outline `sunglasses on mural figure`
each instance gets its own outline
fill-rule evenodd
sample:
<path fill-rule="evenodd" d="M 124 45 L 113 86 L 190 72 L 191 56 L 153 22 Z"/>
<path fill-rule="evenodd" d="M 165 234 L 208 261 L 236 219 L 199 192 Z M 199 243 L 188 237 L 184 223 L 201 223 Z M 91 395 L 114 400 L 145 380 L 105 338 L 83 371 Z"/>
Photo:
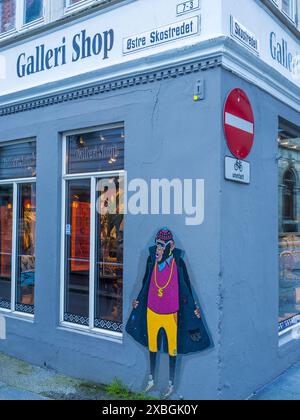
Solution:
<path fill-rule="evenodd" d="M 156 241 L 156 247 L 161 249 L 164 250 L 166 249 L 169 244 L 172 244 L 172 241 L 169 241 L 165 243 L 165 242 L 160 241 Z"/>

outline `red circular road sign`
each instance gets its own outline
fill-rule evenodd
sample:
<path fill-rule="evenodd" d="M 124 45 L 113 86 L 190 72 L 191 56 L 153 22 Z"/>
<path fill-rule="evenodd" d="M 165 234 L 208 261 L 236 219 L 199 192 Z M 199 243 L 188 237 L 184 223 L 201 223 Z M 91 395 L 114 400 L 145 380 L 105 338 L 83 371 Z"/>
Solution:
<path fill-rule="evenodd" d="M 228 146 L 233 155 L 240 160 L 245 159 L 250 153 L 253 146 L 255 129 L 253 109 L 249 100 L 245 92 L 240 89 L 234 89 L 229 95 L 226 101 L 224 111 L 224 128 Z"/>

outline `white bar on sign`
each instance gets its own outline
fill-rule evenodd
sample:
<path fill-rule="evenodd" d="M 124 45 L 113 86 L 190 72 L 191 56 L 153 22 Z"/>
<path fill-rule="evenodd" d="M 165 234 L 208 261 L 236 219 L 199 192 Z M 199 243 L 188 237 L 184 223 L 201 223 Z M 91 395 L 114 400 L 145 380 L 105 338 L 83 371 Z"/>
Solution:
<path fill-rule="evenodd" d="M 226 113 L 225 116 L 225 124 L 229 125 L 236 128 L 251 134 L 254 134 L 254 124 L 248 121 L 233 115 L 234 114 Z"/>

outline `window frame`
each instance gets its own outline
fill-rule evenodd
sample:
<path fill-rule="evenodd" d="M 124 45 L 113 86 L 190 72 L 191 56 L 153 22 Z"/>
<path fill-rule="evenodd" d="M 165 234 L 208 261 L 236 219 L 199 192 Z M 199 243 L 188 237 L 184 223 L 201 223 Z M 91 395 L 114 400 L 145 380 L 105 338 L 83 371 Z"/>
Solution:
<path fill-rule="evenodd" d="M 272 1 L 275 5 L 281 12 L 285 17 L 289 19 L 292 23 L 296 25 L 297 24 L 298 10 L 298 1 L 296 0 L 289 0 L 292 2 L 291 6 L 292 10 L 292 14 L 291 15 L 287 13 L 284 11 L 283 6 L 283 0 L 272 0 Z"/>
<path fill-rule="evenodd" d="M 12 29 L 6 32 L 0 32 L 0 40 L 11 37 L 16 34 L 25 32 L 40 26 L 44 24 L 49 20 L 50 6 L 50 1 L 43 0 L 43 16 L 31 22 L 27 23 L 25 21 L 25 0 L 16 0 L 15 28 Z M 21 7 L 18 7 L 18 1 L 21 1 L 22 3 Z"/>
<path fill-rule="evenodd" d="M 30 22 L 25 22 L 26 12 L 26 0 L 23 0 L 23 4 L 22 6 L 20 16 L 21 14 L 21 25 L 20 25 L 22 29 L 30 29 L 31 27 L 35 27 L 45 22 L 45 16 L 46 4 L 49 3 L 49 0 L 43 0 L 43 14 L 41 17 L 34 20 Z"/>
<path fill-rule="evenodd" d="M 102 0 L 81 0 L 77 3 L 72 4 L 71 5 L 70 0 L 64 0 L 64 13 L 66 14 L 70 14 L 76 11 L 81 10 L 95 3 L 100 3 L 104 1 Z"/>
<path fill-rule="evenodd" d="M 294 23 L 296 23 L 297 17 L 297 1 L 295 0 L 290 0 L 291 4 L 290 5 L 291 11 L 291 15 L 285 11 L 284 12 L 283 5 L 283 0 L 281 0 L 281 10 L 284 15 Z"/>
<path fill-rule="evenodd" d="M 288 146 L 280 143 L 286 141 L 286 139 L 295 138 L 299 139 L 300 126 L 296 123 L 279 116 L 278 121 L 278 169 L 279 181 L 278 186 L 283 189 L 285 185 L 283 181 L 284 174 L 288 171 L 293 171 L 296 178 L 296 186 L 295 191 L 296 197 L 296 204 L 298 207 L 297 196 L 300 190 L 298 184 L 299 180 L 298 176 L 299 172 L 295 167 L 292 156 L 291 159 L 291 164 L 286 163 L 285 168 L 280 166 L 279 162 L 282 160 L 287 162 L 288 158 L 282 156 L 281 147 Z M 296 339 L 299 339 L 300 335 L 300 311 L 284 320 L 278 322 L 279 330 L 279 347 L 281 347 Z M 278 213 L 279 223 L 281 220 L 282 224 L 278 223 L 278 234 L 279 244 L 280 246 L 280 238 L 289 234 L 289 232 L 284 232 L 283 229 L 284 224 L 283 211 L 283 206 L 280 214 L 280 207 Z M 281 290 L 280 283 L 281 276 L 280 271 L 280 260 L 279 258 L 278 271 L 278 277 L 279 281 L 278 285 L 279 303 L 279 315 L 280 313 L 280 294 Z M 280 197 L 280 190 L 279 191 L 278 198 L 280 206 L 280 201 L 284 196 Z M 296 220 L 290 222 L 297 224 L 298 219 L 296 214 Z M 292 235 L 300 232 L 291 232 Z M 284 137 L 280 137 L 282 133 Z M 290 251 L 287 248 L 287 253 Z M 282 254 L 278 253 L 279 257 Z M 277 249 L 280 250 L 280 247 Z"/>
<path fill-rule="evenodd" d="M 101 178 L 118 176 L 124 178 L 126 173 L 125 169 L 99 172 L 67 174 L 67 139 L 69 136 L 89 133 L 96 131 L 101 131 L 108 129 L 121 128 L 125 130 L 124 123 L 114 123 L 64 132 L 62 135 L 62 175 L 61 228 L 61 245 L 60 268 L 60 299 L 59 322 L 60 327 L 64 327 L 70 330 L 87 333 L 101 337 L 112 339 L 116 339 L 119 341 L 123 339 L 123 333 L 94 327 L 95 317 L 95 311 L 96 269 L 96 206 L 97 180 Z M 71 180 L 80 180 L 83 179 L 90 179 L 91 185 L 90 190 L 91 196 L 90 219 L 90 232 L 94 232 L 90 237 L 90 258 L 89 281 L 89 326 L 72 323 L 64 320 L 65 310 L 66 262 L 66 240 L 65 229 L 67 217 L 67 211 L 66 207 L 67 203 L 67 183 Z M 123 291 L 123 299 L 124 297 L 124 289 Z"/>
<path fill-rule="evenodd" d="M 12 178 L 0 180 L 0 185 L 12 185 L 13 187 L 12 228 L 12 246 L 11 269 L 11 299 L 10 303 L 11 307 L 10 309 L 2 308 L 0 306 L 0 314 L 8 314 L 29 319 L 33 321 L 35 317 L 35 313 L 31 314 L 32 313 L 23 312 L 16 310 L 17 271 L 18 261 L 17 263 L 18 245 L 18 225 L 19 203 L 19 197 L 18 195 L 19 185 L 31 183 L 36 185 L 37 177 Z M 0 144 L 0 148 L 14 144 L 20 144 L 30 142 L 36 142 L 36 138 L 29 138 L 24 140 L 16 141 L 12 141 L 4 142 Z M 36 305 L 34 305 L 35 310 Z"/>

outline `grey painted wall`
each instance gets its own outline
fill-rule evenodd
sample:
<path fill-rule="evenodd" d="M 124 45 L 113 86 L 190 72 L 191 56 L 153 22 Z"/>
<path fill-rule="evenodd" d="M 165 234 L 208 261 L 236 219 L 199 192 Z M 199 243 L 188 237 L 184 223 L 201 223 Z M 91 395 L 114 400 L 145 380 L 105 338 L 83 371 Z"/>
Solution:
<path fill-rule="evenodd" d="M 181 358 L 177 376 L 178 386 L 177 395 L 189 399 L 235 399 L 244 398 L 277 375 L 299 358 L 300 343 L 295 342 L 279 349 L 278 340 L 278 258 L 277 254 L 278 228 L 278 190 L 277 141 L 278 115 L 300 126 L 299 115 L 252 85 L 219 68 L 202 73 L 206 81 L 206 100 L 199 103 L 193 103 L 194 82 L 199 78 L 199 73 L 139 86 L 0 118 L 0 141 L 37 136 L 37 207 L 36 314 L 34 323 L 7 316 L 8 340 L 0 342 L 0 350 L 40 365 L 45 365 L 74 376 L 108 383 L 117 377 L 138 391 L 146 379 L 148 371 L 147 351 L 139 346 L 125 334 L 123 344 L 58 328 L 59 310 L 60 230 L 61 208 L 61 132 L 121 121 L 125 121 L 126 139 L 126 168 L 129 180 L 138 177 L 148 180 L 152 178 L 200 178 L 205 180 L 205 223 L 198 227 L 186 227 L 183 216 L 127 216 L 125 228 L 124 321 L 128 318 L 132 300 L 138 293 L 147 257 L 147 247 L 152 244 L 156 229 L 166 225 L 174 230 L 178 246 L 185 250 L 187 264 L 194 288 L 201 302 L 215 346 L 205 353 Z M 229 154 L 224 137 L 222 119 L 224 101 L 230 90 L 237 87 L 244 88 L 253 104 L 256 122 L 256 136 L 254 148 L 249 159 L 252 167 L 252 181 L 250 187 L 224 181 L 224 155 Z M 160 366 L 160 387 L 167 382 L 167 358 L 162 356 Z"/>
<path fill-rule="evenodd" d="M 205 223 L 198 227 L 185 227 L 184 216 L 127 216 L 125 228 L 124 321 L 128 318 L 132 299 L 138 294 L 147 257 L 147 246 L 152 245 L 157 229 L 166 225 L 173 229 L 177 240 L 177 245 L 185 250 L 187 264 L 193 285 L 202 305 L 216 347 L 204 353 L 181 358 L 178 374 L 178 397 L 201 399 L 213 399 L 218 397 L 220 332 L 219 289 L 221 217 L 220 212 L 220 182 L 223 170 L 220 160 L 222 148 L 222 127 L 220 123 L 221 95 L 221 68 L 215 68 L 202 74 L 206 81 L 207 96 L 205 102 L 193 103 L 194 85 L 200 74 L 193 74 L 92 97 L 8 116 L 0 119 L 0 140 L 4 141 L 33 136 L 37 136 L 37 211 L 36 300 L 36 315 L 33 323 L 7 316 L 7 340 L 0 343 L 0 350 L 39 365 L 45 365 L 74 376 L 108 383 L 118 377 L 136 390 L 140 389 L 148 373 L 147 351 L 139 346 L 125 334 L 123 344 L 58 328 L 59 313 L 61 188 L 61 132 L 121 121 L 125 121 L 126 139 L 126 168 L 129 180 L 138 176 L 148 180 L 152 178 L 196 178 L 205 179 Z M 160 385 L 165 385 L 167 381 L 166 357 L 162 357 Z"/>
<path fill-rule="evenodd" d="M 256 134 L 254 147 L 248 160 L 251 164 L 252 178 L 250 186 L 244 186 L 228 182 L 222 179 L 221 208 L 221 253 L 222 257 L 221 298 L 222 302 L 220 355 L 219 366 L 221 374 L 220 392 L 222 398 L 245 398 L 257 389 L 273 379 L 299 358 L 300 342 L 293 342 L 279 349 L 278 330 L 278 281 L 279 275 L 278 252 L 278 163 L 277 159 L 278 153 L 278 117 L 280 116 L 300 126 L 300 116 L 296 113 L 256 87 L 245 82 L 228 72 L 222 71 L 222 104 L 231 89 L 238 87 L 245 89 L 253 105 L 256 124 Z M 222 133 L 222 156 L 229 153 Z"/>

